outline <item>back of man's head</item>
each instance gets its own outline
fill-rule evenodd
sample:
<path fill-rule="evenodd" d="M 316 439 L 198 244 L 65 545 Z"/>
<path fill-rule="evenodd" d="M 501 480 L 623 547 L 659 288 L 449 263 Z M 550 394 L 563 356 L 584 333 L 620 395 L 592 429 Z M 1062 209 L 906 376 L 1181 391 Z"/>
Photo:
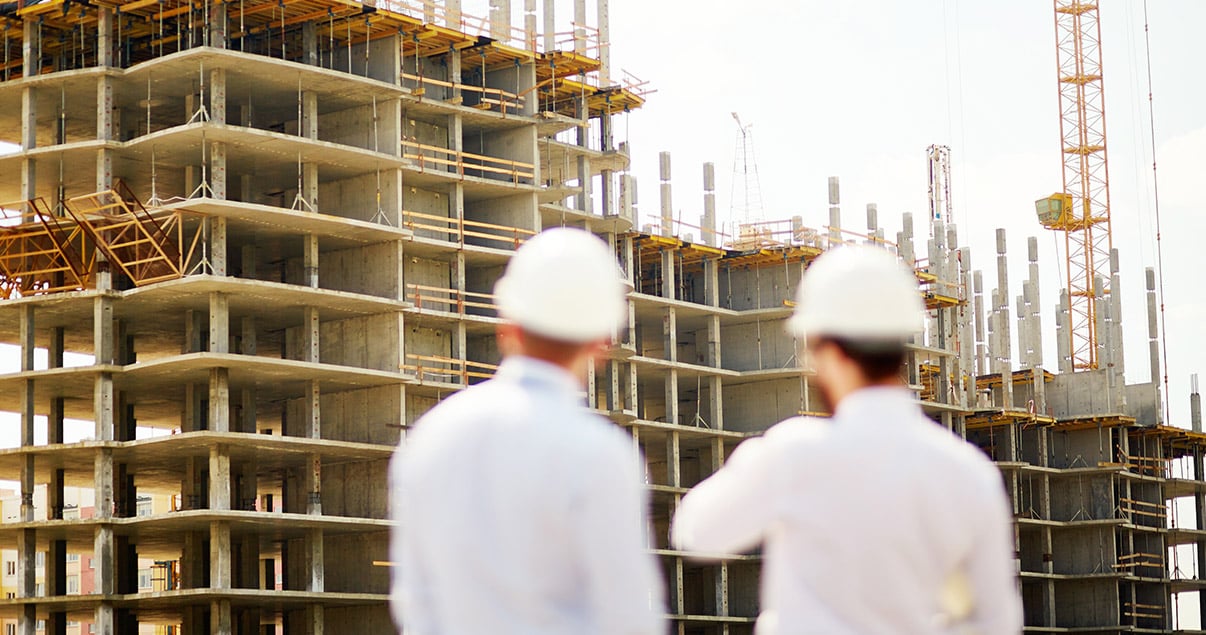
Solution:
<path fill-rule="evenodd" d="M 922 329 L 924 309 L 916 279 L 897 257 L 884 249 L 870 246 L 841 246 L 823 254 L 806 271 L 798 288 L 796 311 L 788 326 L 791 332 L 814 343 L 831 342 L 860 367 L 870 381 L 882 381 L 898 373 L 904 358 L 905 344 Z"/>

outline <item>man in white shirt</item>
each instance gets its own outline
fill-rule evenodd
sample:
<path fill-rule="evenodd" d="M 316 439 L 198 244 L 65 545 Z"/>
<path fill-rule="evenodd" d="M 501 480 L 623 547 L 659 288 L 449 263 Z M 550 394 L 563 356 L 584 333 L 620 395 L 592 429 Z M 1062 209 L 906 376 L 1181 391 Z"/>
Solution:
<path fill-rule="evenodd" d="M 820 392 L 835 409 L 832 420 L 796 417 L 772 427 L 764 436 L 744 441 L 724 467 L 685 496 L 674 519 L 673 542 L 682 549 L 729 554 L 763 544 L 762 612 L 757 625 L 758 634 L 947 634 L 1012 635 L 1022 631 L 1021 604 L 1016 582 L 1015 543 L 1008 501 L 998 469 L 979 451 L 928 419 L 900 377 L 907 339 L 922 329 L 923 309 L 915 277 L 895 256 L 879 248 L 846 246 L 824 254 L 804 272 L 790 329 L 807 343 Z"/>
<path fill-rule="evenodd" d="M 626 290 L 613 252 L 598 238 L 581 230 L 553 229 L 537 235 L 518 250 L 494 289 L 503 323 L 497 336 L 504 359 L 494 378 L 450 397 L 423 416 L 399 448 L 391 465 L 391 493 L 395 523 L 390 552 L 395 565 L 391 601 L 395 622 L 409 635 L 649 635 L 665 633 L 663 591 L 655 557 L 648 551 L 648 502 L 643 480 L 643 463 L 630 437 L 607 420 L 587 410 L 583 399 L 586 365 L 605 348 L 627 315 Z"/>

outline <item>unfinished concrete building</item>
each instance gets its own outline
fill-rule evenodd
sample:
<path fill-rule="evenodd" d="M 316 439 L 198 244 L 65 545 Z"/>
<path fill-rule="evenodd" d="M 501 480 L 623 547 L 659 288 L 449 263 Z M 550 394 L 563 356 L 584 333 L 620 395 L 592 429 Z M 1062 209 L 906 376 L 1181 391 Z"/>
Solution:
<path fill-rule="evenodd" d="M 68 621 L 92 622 L 100 633 L 254 633 L 389 632 L 385 464 L 408 426 L 443 397 L 489 377 L 498 363 L 492 288 L 513 249 L 545 226 L 587 227 L 612 243 L 633 287 L 628 328 L 589 383 L 588 403 L 629 431 L 648 462 L 655 544 L 669 589 L 669 617 L 676 633 L 749 634 L 758 613 L 758 556 L 706 563 L 669 548 L 668 523 L 683 493 L 717 469 L 741 439 L 798 413 L 823 414 L 784 325 L 801 272 L 823 249 L 852 240 L 888 244 L 917 269 L 932 320 L 911 350 L 908 379 L 934 421 L 977 444 L 999 463 L 1016 508 L 1020 582 L 1033 632 L 1166 630 L 1172 625 L 1172 597 L 1199 588 L 1168 557 L 1171 545 L 1198 544 L 1198 565 L 1206 555 L 1206 531 L 1165 528 L 1170 499 L 1192 496 L 1203 515 L 1203 435 L 1161 425 L 1157 383 L 1125 386 L 1118 308 L 1106 312 L 1113 367 L 1094 373 L 1043 370 L 1036 257 L 1013 316 L 1001 236 L 996 290 L 987 294 L 953 228 L 936 222 L 886 238 L 871 204 L 865 232 L 842 229 L 838 181 L 829 182 L 829 225 L 813 230 L 798 219 L 744 226 L 731 237 L 718 231 L 711 165 L 705 165 L 698 227 L 675 222 L 669 155 L 662 155 L 658 224 L 642 226 L 625 144 L 613 135 L 614 117 L 643 105 L 641 85 L 609 68 L 607 2 L 573 2 L 573 28 L 559 35 L 552 1 L 525 0 L 518 28 L 509 1 L 495 0 L 488 20 L 467 15 L 458 2 L 94 2 L 40 1 L 1 5 L 0 139 L 21 147 L 0 161 L 0 248 L 0 341 L 20 345 L 20 368 L 0 376 L 0 410 L 20 414 L 21 447 L 0 451 L 0 476 L 21 483 L 20 521 L 0 525 L 0 545 L 18 550 L 18 593 L 0 601 L 0 617 L 16 620 L 20 633 L 65 633 Z M 68 592 L 66 561 L 85 553 L 96 563 L 92 593 Z M 93 490 L 94 518 L 64 518 L 65 488 Z M 140 557 L 163 563 L 165 588 L 139 593 L 135 568 Z M 172 496 L 172 511 L 138 516 L 135 501 L 147 494 Z M 91 439 L 66 439 L 64 420 L 91 422 Z M 1015 322 L 1022 358 L 1010 359 Z M 35 582 L 36 560 L 45 560 L 42 588 Z"/>

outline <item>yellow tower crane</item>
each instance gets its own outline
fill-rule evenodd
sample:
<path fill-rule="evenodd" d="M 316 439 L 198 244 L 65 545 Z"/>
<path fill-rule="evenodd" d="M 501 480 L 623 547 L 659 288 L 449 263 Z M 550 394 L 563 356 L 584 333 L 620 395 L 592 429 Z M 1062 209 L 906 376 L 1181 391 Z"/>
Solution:
<path fill-rule="evenodd" d="M 1098 368 L 1097 341 L 1097 300 L 1111 293 L 1109 264 L 1112 243 L 1100 24 L 1097 0 L 1054 0 L 1062 162 L 1063 191 L 1035 202 L 1039 221 L 1047 228 L 1064 233 L 1067 277 L 1069 352 L 1074 372 Z"/>

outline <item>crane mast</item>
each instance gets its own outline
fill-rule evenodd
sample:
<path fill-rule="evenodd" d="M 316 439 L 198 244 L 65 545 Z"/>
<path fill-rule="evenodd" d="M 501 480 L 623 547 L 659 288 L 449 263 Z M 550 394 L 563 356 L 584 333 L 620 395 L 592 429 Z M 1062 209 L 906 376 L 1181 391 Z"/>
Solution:
<path fill-rule="evenodd" d="M 1097 0 L 1054 0 L 1062 165 L 1062 191 L 1036 202 L 1036 211 L 1043 226 L 1064 233 L 1067 277 L 1069 352 L 1072 370 L 1092 370 L 1098 367 L 1097 302 L 1109 294 L 1109 264 L 1112 242 L 1100 23 Z"/>

